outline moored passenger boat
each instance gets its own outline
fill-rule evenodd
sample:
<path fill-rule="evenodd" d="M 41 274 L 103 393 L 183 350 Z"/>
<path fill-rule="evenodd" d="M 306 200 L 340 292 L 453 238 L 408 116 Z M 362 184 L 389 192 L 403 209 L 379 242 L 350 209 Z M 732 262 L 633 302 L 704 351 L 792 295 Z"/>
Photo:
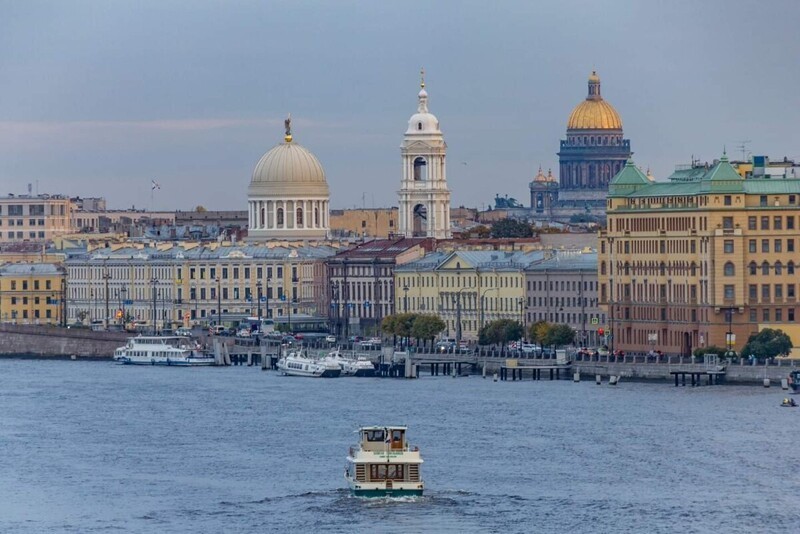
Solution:
<path fill-rule="evenodd" d="M 329 353 L 324 359 L 334 362 L 341 368 L 343 375 L 360 377 L 375 376 L 375 368 L 370 360 L 362 356 L 355 358 L 346 358 L 340 351 L 336 350 Z"/>
<path fill-rule="evenodd" d="M 288 376 L 321 377 L 338 377 L 341 373 L 341 368 L 337 363 L 324 358 L 319 360 L 311 358 L 299 351 L 292 351 L 279 359 L 276 366 L 279 371 Z"/>
<path fill-rule="evenodd" d="M 126 345 L 115 350 L 114 359 L 120 363 L 128 365 L 192 366 L 213 366 L 215 362 L 213 357 L 202 352 L 201 348 L 196 342 L 181 336 L 137 336 L 129 339 Z"/>
<path fill-rule="evenodd" d="M 361 497 L 385 497 L 418 496 L 423 495 L 424 485 L 420 473 L 422 461 L 418 447 L 411 448 L 406 439 L 406 426 L 395 426 L 387 427 L 371 426 L 358 429 L 359 442 L 350 448 L 345 471 L 345 477 L 353 495 Z"/>

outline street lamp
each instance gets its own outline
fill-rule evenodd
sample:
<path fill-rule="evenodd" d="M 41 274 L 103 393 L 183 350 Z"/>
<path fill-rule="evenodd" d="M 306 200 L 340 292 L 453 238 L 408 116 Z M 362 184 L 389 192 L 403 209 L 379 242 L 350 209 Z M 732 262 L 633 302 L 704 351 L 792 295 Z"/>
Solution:
<path fill-rule="evenodd" d="M 733 349 L 734 343 L 735 345 L 732 329 L 732 320 L 734 311 L 737 308 L 730 307 L 724 309 L 726 313 L 726 318 L 728 323 L 728 327 L 726 337 L 726 357 L 732 356 Z"/>
<path fill-rule="evenodd" d="M 222 325 L 221 306 L 221 279 L 219 278 L 214 279 L 217 283 L 217 298 L 218 302 L 217 313 L 217 326 Z"/>
<path fill-rule="evenodd" d="M 108 330 L 109 322 L 109 281 L 112 277 L 107 271 L 103 274 L 102 278 L 105 282 L 105 315 L 103 323 L 104 323 L 104 329 Z"/>
<path fill-rule="evenodd" d="M 197 293 L 197 289 L 196 285 L 192 284 L 191 287 L 191 295 L 192 299 L 194 302 L 194 311 L 193 324 L 198 321 L 198 310 Z"/>
<path fill-rule="evenodd" d="M 154 336 L 156 334 L 157 314 L 157 308 L 156 310 L 157 302 L 157 293 L 156 291 L 158 280 L 156 277 L 152 277 L 150 281 L 152 285 L 152 317 L 153 323 L 152 332 Z"/>
<path fill-rule="evenodd" d="M 339 295 L 340 287 L 338 279 L 331 284 L 331 306 L 335 311 L 335 334 L 338 340 L 340 336 L 341 328 L 340 322 Z"/>
<path fill-rule="evenodd" d="M 122 297 L 122 325 L 123 331 L 126 330 L 126 298 L 127 290 L 124 286 L 120 290 Z"/>
<path fill-rule="evenodd" d="M 481 293 L 480 311 L 479 326 L 479 331 L 483 328 L 484 324 L 484 316 L 485 298 L 485 294 L 490 291 L 499 291 L 499 288 L 495 287 L 484 289 Z"/>
<path fill-rule="evenodd" d="M 261 328 L 261 307 L 262 287 L 262 283 L 260 279 L 256 284 L 257 292 L 257 315 L 259 322 L 259 331 Z"/>
<path fill-rule="evenodd" d="M 269 300 L 270 294 L 270 287 L 271 279 L 269 276 L 266 280 L 266 284 L 265 305 L 265 313 L 267 318 L 271 317 L 270 316 Z"/>
<path fill-rule="evenodd" d="M 409 288 L 407 284 L 403 286 L 404 296 L 404 313 L 408 313 L 408 294 Z"/>

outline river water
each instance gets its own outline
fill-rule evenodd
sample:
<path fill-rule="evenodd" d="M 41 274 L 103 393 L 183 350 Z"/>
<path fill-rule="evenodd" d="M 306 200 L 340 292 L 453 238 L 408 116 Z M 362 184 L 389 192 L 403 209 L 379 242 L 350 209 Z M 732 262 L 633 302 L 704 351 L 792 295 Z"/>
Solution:
<path fill-rule="evenodd" d="M 185 369 L 119 366 L 108 362 L 0 360 L 0 532 L 503 532 L 796 532 L 800 499 L 796 446 L 800 410 L 778 407 L 785 393 L 776 388 L 722 386 L 676 388 L 669 384 L 622 383 L 616 388 L 585 381 L 496 382 L 478 377 L 424 377 L 418 380 L 366 378 L 310 379 L 285 377 L 248 367 Z M 422 449 L 426 495 L 420 499 L 366 500 L 349 497 L 342 475 L 347 448 L 355 441 L 354 428 L 370 424 L 408 424 L 410 441 Z"/>

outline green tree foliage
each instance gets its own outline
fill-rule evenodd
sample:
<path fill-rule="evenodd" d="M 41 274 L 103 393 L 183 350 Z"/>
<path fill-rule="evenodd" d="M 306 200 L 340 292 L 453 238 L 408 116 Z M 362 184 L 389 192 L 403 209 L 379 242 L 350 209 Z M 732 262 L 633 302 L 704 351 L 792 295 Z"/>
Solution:
<path fill-rule="evenodd" d="M 418 340 L 429 340 L 432 342 L 438 334 L 445 330 L 446 325 L 442 319 L 434 315 L 425 315 L 421 314 L 414 317 L 411 329 L 411 336 Z"/>
<path fill-rule="evenodd" d="M 727 351 L 725 348 L 711 345 L 713 346 L 710 346 L 698 348 L 693 351 L 693 355 L 697 357 L 701 357 L 707 354 L 716 354 L 721 357 L 725 355 Z"/>
<path fill-rule="evenodd" d="M 524 331 L 523 327 L 519 321 L 508 319 L 499 319 L 488 323 L 481 328 L 479 332 L 479 344 L 483 345 L 498 344 L 504 345 L 511 341 L 522 339 Z"/>
<path fill-rule="evenodd" d="M 772 358 L 778 356 L 788 355 L 792 347 L 792 342 L 789 336 L 780 329 L 774 329 L 766 328 L 755 334 L 751 335 L 742 350 L 741 355 L 746 357 L 752 354 L 759 358 Z"/>
<path fill-rule="evenodd" d="M 204 206 L 200 205 L 197 205 L 195 208 L 195 212 L 199 213 L 203 213 L 208 211 L 207 210 Z"/>
<path fill-rule="evenodd" d="M 543 320 L 540 320 L 530 325 L 528 331 L 528 339 L 533 343 L 542 346 L 546 345 L 547 343 L 549 332 L 552 327 L 549 323 Z"/>
<path fill-rule="evenodd" d="M 510 218 L 506 218 L 498 221 L 493 224 L 491 231 L 491 236 L 495 238 L 524 238 L 531 237 L 533 234 L 532 227 L 527 223 Z"/>
<path fill-rule="evenodd" d="M 575 330 L 566 324 L 557 324 L 550 327 L 546 338 L 546 344 L 557 347 L 570 344 L 573 344 L 576 334 Z"/>

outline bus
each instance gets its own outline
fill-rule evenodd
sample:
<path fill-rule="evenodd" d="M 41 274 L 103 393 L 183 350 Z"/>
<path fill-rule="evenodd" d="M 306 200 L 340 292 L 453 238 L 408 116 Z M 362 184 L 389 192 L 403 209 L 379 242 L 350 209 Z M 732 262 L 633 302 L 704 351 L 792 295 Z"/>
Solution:
<path fill-rule="evenodd" d="M 287 315 L 283 315 L 276 318 L 276 329 L 282 332 L 291 332 L 298 338 L 310 340 L 320 338 L 325 338 L 330 332 L 330 326 L 327 318 L 301 314 L 292 314 L 291 316 Z"/>

